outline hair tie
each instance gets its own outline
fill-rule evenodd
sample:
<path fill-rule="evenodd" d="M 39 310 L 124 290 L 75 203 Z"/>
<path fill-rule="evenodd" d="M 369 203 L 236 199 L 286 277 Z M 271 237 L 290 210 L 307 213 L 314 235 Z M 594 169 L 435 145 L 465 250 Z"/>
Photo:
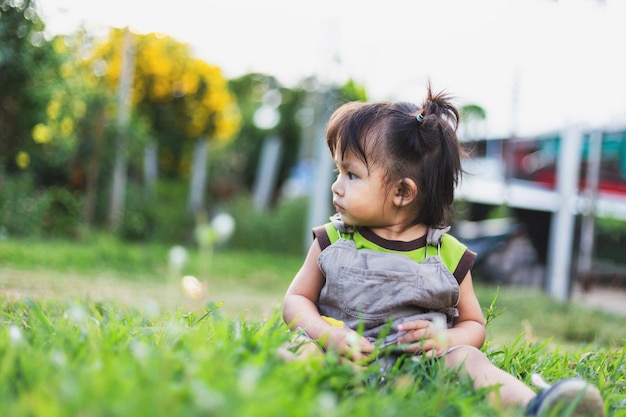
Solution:
<path fill-rule="evenodd" d="M 424 116 L 420 113 L 421 114 L 417 114 L 416 119 L 417 121 L 421 123 L 424 119 Z"/>

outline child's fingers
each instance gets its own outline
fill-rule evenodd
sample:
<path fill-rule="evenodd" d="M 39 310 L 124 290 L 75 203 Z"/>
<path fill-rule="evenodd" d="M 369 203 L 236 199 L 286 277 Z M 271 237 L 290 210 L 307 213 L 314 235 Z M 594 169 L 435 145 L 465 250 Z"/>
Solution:
<path fill-rule="evenodd" d="M 412 320 L 414 321 L 409 321 L 398 325 L 398 331 L 405 332 L 416 330 L 419 330 L 427 328 L 431 325 L 432 325 L 432 322 L 428 320 Z"/>
<path fill-rule="evenodd" d="M 407 343 L 412 343 L 417 341 L 421 341 L 430 337 L 432 337 L 432 333 L 430 330 L 431 326 L 431 322 L 423 320 L 417 321 L 403 324 L 401 328 L 399 327 L 400 332 L 401 331 L 405 333 L 398 338 L 398 342 L 402 344 Z"/>

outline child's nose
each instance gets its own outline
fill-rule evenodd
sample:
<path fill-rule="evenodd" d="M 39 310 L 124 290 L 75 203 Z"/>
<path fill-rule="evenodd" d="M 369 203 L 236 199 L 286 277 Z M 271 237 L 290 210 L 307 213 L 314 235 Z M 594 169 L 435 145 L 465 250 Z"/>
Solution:
<path fill-rule="evenodd" d="M 341 193 L 340 180 L 338 179 L 336 179 L 332 185 L 331 188 L 333 195 L 340 195 Z"/>

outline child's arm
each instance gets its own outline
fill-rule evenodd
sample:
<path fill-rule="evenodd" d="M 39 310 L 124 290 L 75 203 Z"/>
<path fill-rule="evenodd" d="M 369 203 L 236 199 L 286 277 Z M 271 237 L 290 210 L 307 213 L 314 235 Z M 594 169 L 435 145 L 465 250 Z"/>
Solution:
<path fill-rule="evenodd" d="M 459 315 L 455 320 L 452 328 L 447 331 L 451 341 L 450 346 L 459 345 L 470 345 L 479 348 L 483 345 L 486 335 L 486 322 L 480 305 L 474 291 L 471 273 L 469 271 L 460 285 L 460 296 L 459 303 L 457 307 Z"/>
<path fill-rule="evenodd" d="M 306 332 L 309 337 L 321 343 L 324 347 L 337 349 L 339 353 L 348 357 L 353 360 L 359 360 L 364 358 L 373 351 L 373 346 L 369 341 L 350 329 L 343 327 L 333 327 L 321 317 L 316 305 L 322 288 L 325 283 L 325 279 L 317 263 L 317 259 L 321 252 L 320 246 L 316 238 L 311 246 L 304 262 L 288 289 L 284 300 L 283 311 L 283 318 L 292 330 L 300 328 Z"/>
<path fill-rule="evenodd" d="M 480 348 L 484 342 L 486 333 L 485 320 L 473 288 L 471 273 L 469 271 L 460 285 L 460 297 L 457 307 L 459 314 L 451 329 L 438 329 L 436 325 L 427 320 L 418 320 L 405 323 L 399 326 L 398 330 L 408 332 L 397 340 L 401 344 L 414 344 L 405 351 L 413 352 L 434 350 L 436 354 L 442 354 L 448 347 L 462 345 L 469 345 Z"/>

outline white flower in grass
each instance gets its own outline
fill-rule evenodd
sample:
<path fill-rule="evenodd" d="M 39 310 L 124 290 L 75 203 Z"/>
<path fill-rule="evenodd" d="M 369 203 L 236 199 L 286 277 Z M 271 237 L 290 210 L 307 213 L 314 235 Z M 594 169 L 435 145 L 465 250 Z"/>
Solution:
<path fill-rule="evenodd" d="M 145 302 L 144 307 L 144 312 L 148 318 L 156 318 L 160 313 L 160 309 L 159 305 L 156 301 L 152 299 L 149 299 Z"/>
<path fill-rule="evenodd" d="M 14 325 L 11 325 L 8 332 L 10 341 L 15 344 L 20 344 L 23 340 L 24 338 L 21 330 L 18 326 Z"/>
<path fill-rule="evenodd" d="M 168 265 L 170 269 L 173 273 L 179 273 L 188 261 L 188 252 L 184 247 L 179 245 L 175 245 L 169 250 L 168 257 Z"/>
<path fill-rule="evenodd" d="M 130 346 L 133 357 L 138 361 L 142 361 L 146 359 L 149 355 L 150 351 L 150 347 L 146 343 L 139 341 L 133 341 Z"/>
<path fill-rule="evenodd" d="M 223 394 L 210 388 L 204 381 L 197 379 L 192 379 L 189 384 L 192 396 L 198 408 L 209 411 L 218 409 L 223 406 L 227 402 Z"/>
<path fill-rule="evenodd" d="M 230 214 L 226 213 L 220 213 L 215 216 L 211 221 L 211 225 L 213 229 L 217 235 L 219 242 L 224 242 L 228 240 L 234 232 L 235 228 L 235 220 Z"/>
<path fill-rule="evenodd" d="M 84 307 L 78 304 L 74 304 L 65 312 L 64 316 L 70 319 L 73 323 L 78 325 L 83 324 L 87 321 L 88 314 Z"/>
<path fill-rule="evenodd" d="M 333 393 L 329 392 L 321 392 L 318 397 L 318 404 L 319 414 L 326 416 L 335 414 L 337 407 L 338 402 L 336 397 Z"/>
<path fill-rule="evenodd" d="M 237 320 L 234 324 L 235 324 L 233 335 L 234 340 L 238 340 L 241 339 L 242 335 L 242 325 L 241 320 Z"/>
<path fill-rule="evenodd" d="M 240 391 L 244 394 L 249 395 L 253 393 L 256 389 L 259 378 L 260 380 L 261 373 L 260 369 L 251 366 L 247 366 L 242 368 L 239 374 L 238 386 Z"/>
<path fill-rule="evenodd" d="M 94 372 L 98 372 L 102 371 L 104 367 L 103 363 L 100 359 L 96 359 L 92 364 L 91 362 L 90 370 Z"/>
<path fill-rule="evenodd" d="M 56 366 L 59 368 L 64 368 L 67 364 L 67 358 L 66 354 L 62 351 L 58 349 L 56 349 L 51 352 L 51 362 Z"/>

